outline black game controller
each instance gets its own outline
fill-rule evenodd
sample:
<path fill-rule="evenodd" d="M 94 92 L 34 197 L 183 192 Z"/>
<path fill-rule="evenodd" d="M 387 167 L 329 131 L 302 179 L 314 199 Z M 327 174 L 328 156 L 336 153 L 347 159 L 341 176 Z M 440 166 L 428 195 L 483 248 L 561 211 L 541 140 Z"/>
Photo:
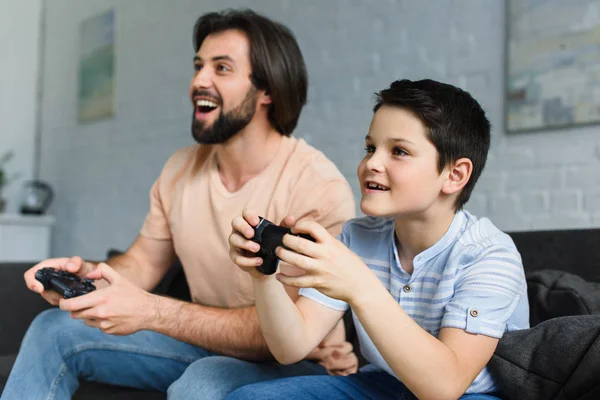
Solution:
<path fill-rule="evenodd" d="M 258 271 L 266 275 L 270 275 L 276 272 L 279 260 L 275 253 L 275 249 L 279 246 L 285 247 L 282 242 L 284 235 L 290 233 L 291 235 L 291 229 L 276 225 L 262 217 L 260 217 L 260 223 L 254 228 L 254 235 L 251 240 L 259 244 L 261 249 L 255 254 L 263 259 L 263 263 L 257 267 Z M 295 235 L 315 242 L 314 238 L 307 234 L 297 234 Z"/>
<path fill-rule="evenodd" d="M 67 299 L 83 295 L 95 290 L 96 288 L 90 279 L 82 279 L 76 275 L 69 272 L 53 268 L 42 268 L 36 272 L 35 278 L 43 284 L 45 290 L 53 290 L 62 296 Z"/>

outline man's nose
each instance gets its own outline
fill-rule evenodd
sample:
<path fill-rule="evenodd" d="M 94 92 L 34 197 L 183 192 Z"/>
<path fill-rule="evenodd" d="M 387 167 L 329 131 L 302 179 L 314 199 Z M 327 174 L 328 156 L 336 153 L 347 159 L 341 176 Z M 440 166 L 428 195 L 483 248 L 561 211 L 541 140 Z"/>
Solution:
<path fill-rule="evenodd" d="M 212 82 L 212 75 L 208 68 L 201 68 L 196 74 L 193 78 L 192 80 L 192 84 L 194 88 L 207 88 L 211 86 Z"/>

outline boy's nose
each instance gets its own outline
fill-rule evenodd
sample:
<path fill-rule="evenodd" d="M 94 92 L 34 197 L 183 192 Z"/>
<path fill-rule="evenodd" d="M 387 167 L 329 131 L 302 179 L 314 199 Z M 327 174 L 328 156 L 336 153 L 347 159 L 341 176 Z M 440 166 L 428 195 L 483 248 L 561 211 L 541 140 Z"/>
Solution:
<path fill-rule="evenodd" d="M 379 154 L 376 152 L 366 161 L 366 166 L 368 170 L 380 172 L 384 170 L 384 166 L 383 157 Z"/>

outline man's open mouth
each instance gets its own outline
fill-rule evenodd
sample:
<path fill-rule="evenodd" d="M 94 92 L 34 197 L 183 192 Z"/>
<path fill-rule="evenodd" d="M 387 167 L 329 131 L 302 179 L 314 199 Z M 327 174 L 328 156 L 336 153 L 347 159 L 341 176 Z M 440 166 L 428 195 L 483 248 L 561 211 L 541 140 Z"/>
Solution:
<path fill-rule="evenodd" d="M 215 102 L 210 100 L 202 99 L 200 99 L 196 101 L 196 113 L 201 115 L 205 115 L 211 112 L 216 109 L 219 105 Z"/>

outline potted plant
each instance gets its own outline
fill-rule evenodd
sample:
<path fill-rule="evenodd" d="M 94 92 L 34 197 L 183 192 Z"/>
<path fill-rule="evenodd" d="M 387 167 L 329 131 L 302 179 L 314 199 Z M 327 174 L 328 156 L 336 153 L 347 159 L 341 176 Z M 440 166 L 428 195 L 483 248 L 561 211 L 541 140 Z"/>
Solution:
<path fill-rule="evenodd" d="M 2 190 L 8 183 L 16 178 L 16 174 L 9 178 L 6 171 L 5 166 L 13 157 L 14 155 L 13 151 L 8 151 L 3 154 L 0 158 L 0 212 L 3 212 L 6 204 L 6 201 L 2 197 Z"/>

